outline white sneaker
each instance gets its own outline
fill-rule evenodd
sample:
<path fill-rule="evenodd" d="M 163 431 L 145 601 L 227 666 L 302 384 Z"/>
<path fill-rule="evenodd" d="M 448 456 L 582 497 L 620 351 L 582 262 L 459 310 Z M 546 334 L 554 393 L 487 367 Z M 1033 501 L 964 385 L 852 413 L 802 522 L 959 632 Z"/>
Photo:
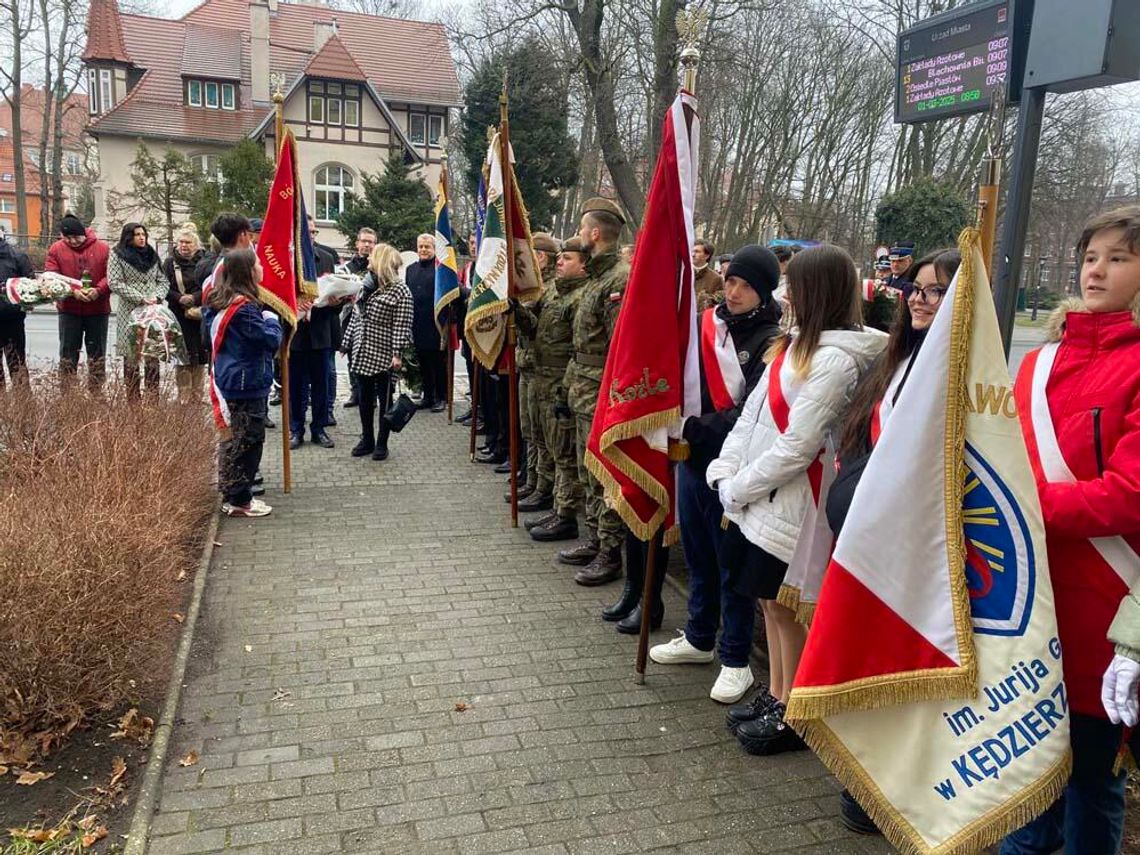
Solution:
<path fill-rule="evenodd" d="M 736 668 L 726 666 L 722 666 L 719 676 L 710 693 L 711 699 L 723 704 L 735 704 L 747 693 L 754 683 L 754 678 L 749 666 Z"/>
<path fill-rule="evenodd" d="M 689 643 L 683 632 L 678 636 L 669 642 L 653 646 L 649 652 L 650 659 L 659 664 L 706 663 L 713 661 L 714 651 L 703 651 L 699 650 Z"/>
<path fill-rule="evenodd" d="M 269 505 L 257 498 L 253 498 L 249 505 L 244 506 L 228 503 L 223 503 L 222 508 L 222 512 L 228 516 L 233 517 L 248 517 L 252 518 L 268 516 L 273 509 Z"/>

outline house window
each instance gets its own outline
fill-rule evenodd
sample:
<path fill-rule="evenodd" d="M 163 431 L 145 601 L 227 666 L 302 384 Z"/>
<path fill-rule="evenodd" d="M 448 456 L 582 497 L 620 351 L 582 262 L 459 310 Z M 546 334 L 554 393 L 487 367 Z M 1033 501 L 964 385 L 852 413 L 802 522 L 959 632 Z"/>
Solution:
<path fill-rule="evenodd" d="M 0 213 L 14 213 L 15 209 L 15 205 L 14 200 L 5 198 L 0 198 Z"/>
<path fill-rule="evenodd" d="M 97 71 L 94 69 L 88 69 L 88 90 L 89 112 L 92 116 L 99 113 L 98 102 L 98 92 Z"/>
<path fill-rule="evenodd" d="M 66 156 L 66 170 L 69 175 L 79 175 L 82 171 L 82 161 L 80 155 L 73 153 L 68 153 Z"/>
<path fill-rule="evenodd" d="M 114 106 L 113 102 L 112 73 L 109 69 L 99 69 L 100 112 L 106 112 Z"/>
<path fill-rule="evenodd" d="M 351 127 L 359 127 L 359 102 L 347 99 L 344 102 L 344 125 Z"/>
<path fill-rule="evenodd" d="M 426 116 L 422 114 L 416 114 L 414 113 L 409 115 L 409 141 L 414 144 L 418 144 L 423 145 L 426 141 Z"/>
<path fill-rule="evenodd" d="M 438 146 L 443 136 L 444 117 L 440 115 L 431 115 L 429 118 L 429 128 L 428 143 L 432 146 Z"/>
<path fill-rule="evenodd" d="M 329 97 L 326 102 L 327 111 L 326 120 L 328 125 L 337 125 L 341 124 L 342 118 L 342 103 L 341 99 Z"/>
<path fill-rule="evenodd" d="M 206 153 L 207 154 L 197 154 L 190 157 L 191 162 L 195 168 L 206 180 L 220 184 L 223 182 L 223 176 L 221 171 L 219 155 Z"/>
<path fill-rule="evenodd" d="M 206 82 L 204 86 L 205 96 L 205 106 L 208 108 L 219 108 L 219 85 L 215 82 Z"/>
<path fill-rule="evenodd" d="M 347 168 L 337 165 L 327 165 L 316 169 L 314 186 L 315 210 L 314 214 L 316 221 L 329 222 L 336 220 L 344 210 L 354 188 L 354 176 Z"/>
<path fill-rule="evenodd" d="M 202 96 L 202 82 L 197 80 L 189 80 L 187 87 L 187 102 L 189 106 L 197 107 L 201 107 L 203 103 Z"/>
<path fill-rule="evenodd" d="M 321 96 L 311 95 L 309 99 L 309 117 L 308 119 L 310 123 L 320 124 L 324 124 L 324 115 L 325 99 Z"/>
<path fill-rule="evenodd" d="M 228 110 L 236 110 L 235 88 L 233 84 L 222 84 L 221 90 L 222 96 L 222 108 Z"/>

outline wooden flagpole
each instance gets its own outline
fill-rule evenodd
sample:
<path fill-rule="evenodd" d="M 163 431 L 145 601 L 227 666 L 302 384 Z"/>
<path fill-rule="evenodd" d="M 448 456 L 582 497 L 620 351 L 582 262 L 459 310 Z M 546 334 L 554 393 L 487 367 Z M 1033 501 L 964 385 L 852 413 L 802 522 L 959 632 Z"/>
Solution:
<path fill-rule="evenodd" d="M 513 176 L 510 161 L 509 122 L 508 115 L 507 74 L 504 69 L 502 89 L 500 95 L 500 155 L 503 180 L 504 224 L 508 258 L 507 263 L 508 299 L 512 301 L 516 298 L 514 251 L 514 233 Z M 515 357 L 516 333 L 513 311 L 506 314 L 507 330 L 505 347 L 508 371 L 509 421 L 510 500 L 511 526 L 518 528 L 518 436 L 519 426 L 517 372 Z"/>
<path fill-rule="evenodd" d="M 287 494 L 291 492 L 292 482 L 290 433 L 289 355 L 294 328 L 288 327 L 283 338 L 279 356 L 281 383 L 281 413 L 279 424 L 282 434 L 282 475 L 283 492 Z M 275 107 L 275 129 L 277 161 L 280 162 L 281 154 L 285 144 L 283 112 L 284 96 L 279 83 L 272 94 Z M 298 245 L 294 250 L 293 266 L 295 275 L 297 270 L 296 255 L 300 250 Z"/>
<path fill-rule="evenodd" d="M 448 424 L 453 424 L 454 376 L 454 355 L 450 347 L 454 313 L 452 306 L 446 306 L 447 318 L 442 335 L 441 348 L 446 356 L 446 382 L 447 416 Z M 450 199 L 448 173 L 448 157 L 445 152 L 441 158 L 441 184 L 445 202 L 448 206 L 449 226 L 450 232 Z M 454 253 L 453 235 L 450 244 Z M 441 263 L 437 257 L 437 266 Z M 458 270 L 456 276 L 458 284 Z"/>
<path fill-rule="evenodd" d="M 992 261 L 996 234 L 998 201 L 1001 173 L 1001 151 L 1004 132 L 1004 99 L 995 99 L 996 107 L 991 113 L 986 155 L 982 162 L 977 201 L 978 213 L 977 223 L 980 233 L 980 241 L 987 278 L 992 282 Z"/>
<path fill-rule="evenodd" d="M 474 359 L 471 396 L 469 454 L 470 460 L 474 463 L 477 441 L 477 430 L 479 415 L 479 394 L 481 365 L 478 359 Z"/>
<path fill-rule="evenodd" d="M 657 555 L 663 544 L 664 522 L 649 540 L 645 553 L 644 584 L 641 603 L 641 620 L 635 664 L 635 680 L 638 685 L 643 685 L 645 681 L 653 606 L 652 598 L 656 587 L 655 582 L 657 571 Z M 678 15 L 678 30 L 682 31 L 686 47 L 681 51 L 680 61 L 683 68 L 683 89 L 694 95 L 700 53 L 696 46 L 700 33 L 706 22 L 702 12 L 696 10 L 687 13 L 683 12 Z M 670 439 L 668 451 L 670 461 L 679 461 L 688 457 L 688 446 Z M 687 125 L 691 126 L 692 117 L 691 110 L 686 106 L 684 110 Z"/>

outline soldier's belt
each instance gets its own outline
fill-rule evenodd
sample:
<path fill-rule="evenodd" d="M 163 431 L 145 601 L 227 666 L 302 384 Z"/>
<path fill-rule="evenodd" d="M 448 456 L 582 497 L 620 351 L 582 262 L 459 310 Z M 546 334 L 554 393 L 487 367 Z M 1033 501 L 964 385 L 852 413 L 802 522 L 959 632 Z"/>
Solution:
<path fill-rule="evenodd" d="M 606 358 L 605 354 L 595 354 L 591 353 L 575 352 L 574 357 L 574 361 L 579 365 L 584 367 L 601 368 L 605 368 Z"/>

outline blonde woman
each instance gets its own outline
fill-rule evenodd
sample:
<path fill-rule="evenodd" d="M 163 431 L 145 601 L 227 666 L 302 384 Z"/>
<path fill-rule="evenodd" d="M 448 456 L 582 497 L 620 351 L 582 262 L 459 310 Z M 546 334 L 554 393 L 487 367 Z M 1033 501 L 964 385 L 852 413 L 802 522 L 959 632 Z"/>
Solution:
<path fill-rule="evenodd" d="M 362 291 L 354 307 L 343 338 L 342 348 L 349 356 L 350 371 L 358 376 L 360 385 L 359 412 L 362 428 L 361 439 L 351 452 L 354 457 L 372 456 L 373 460 L 386 460 L 389 454 L 387 444 L 389 431 L 383 417 L 390 403 L 393 384 L 393 374 L 402 368 L 400 353 L 412 341 L 413 307 L 412 294 L 400 275 L 401 260 L 399 252 L 388 244 L 378 244 L 372 252 Z M 377 401 L 380 402 L 379 429 L 376 425 Z"/>
<path fill-rule="evenodd" d="M 202 337 L 201 320 L 201 307 L 202 287 L 194 270 L 205 255 L 196 226 L 188 221 L 175 231 L 173 250 L 163 264 L 163 271 L 169 283 L 167 303 L 179 321 L 187 350 L 187 364 L 175 367 L 180 401 L 201 401 L 204 389 L 205 368 L 208 361 Z"/>

